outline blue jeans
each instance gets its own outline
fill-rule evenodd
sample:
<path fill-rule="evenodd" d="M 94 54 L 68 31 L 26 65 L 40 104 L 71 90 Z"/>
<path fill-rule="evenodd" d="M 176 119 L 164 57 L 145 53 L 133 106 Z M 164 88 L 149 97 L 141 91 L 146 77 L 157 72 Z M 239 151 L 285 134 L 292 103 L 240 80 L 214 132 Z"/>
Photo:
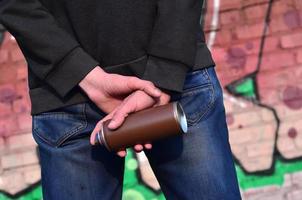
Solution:
<path fill-rule="evenodd" d="M 179 101 L 183 106 L 188 122 L 188 132 L 183 135 L 175 136 L 153 142 L 153 149 L 144 151 L 147 157 L 164 194 L 167 200 L 236 200 L 241 199 L 232 155 L 228 139 L 228 132 L 222 93 L 222 89 L 216 75 L 214 67 L 210 67 L 187 73 L 183 92 L 172 94 L 171 101 Z M 125 159 L 107 151 L 103 146 L 90 146 L 89 137 L 97 122 L 106 115 L 91 102 L 85 102 L 46 112 L 33 116 L 33 136 L 38 145 L 41 168 L 42 182 L 42 188 L 44 200 L 100 200 L 112 200 L 121 199 L 122 193 L 124 166 Z"/>

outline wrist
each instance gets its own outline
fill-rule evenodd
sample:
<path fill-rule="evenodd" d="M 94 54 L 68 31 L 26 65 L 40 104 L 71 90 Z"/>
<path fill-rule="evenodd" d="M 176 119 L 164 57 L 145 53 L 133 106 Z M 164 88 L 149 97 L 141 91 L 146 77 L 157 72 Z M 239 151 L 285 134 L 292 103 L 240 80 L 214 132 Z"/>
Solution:
<path fill-rule="evenodd" d="M 80 88 L 83 89 L 86 93 L 93 88 L 96 82 L 98 82 L 97 79 L 101 79 L 101 81 L 106 74 L 106 72 L 99 66 L 97 66 L 91 70 L 79 83 Z"/>

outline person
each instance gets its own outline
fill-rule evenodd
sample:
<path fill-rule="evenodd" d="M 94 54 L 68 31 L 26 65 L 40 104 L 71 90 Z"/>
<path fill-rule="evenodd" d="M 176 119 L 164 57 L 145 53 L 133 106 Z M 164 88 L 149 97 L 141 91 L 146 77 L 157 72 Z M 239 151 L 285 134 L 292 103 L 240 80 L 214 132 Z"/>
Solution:
<path fill-rule="evenodd" d="M 155 106 L 161 106 L 173 101 L 179 101 L 183 106 L 188 122 L 188 134 L 136 145 L 132 148 L 137 152 L 144 151 L 167 199 L 197 199 L 241 199 L 228 137 L 222 90 L 214 68 L 215 64 L 205 43 L 204 33 L 199 22 L 203 0 L 159 0 L 155 1 L 139 0 L 108 1 L 106 0 L 74 1 L 62 0 L 0 0 L 0 22 L 15 38 L 28 64 L 28 79 L 31 108 L 33 136 L 38 145 L 41 170 L 43 200 L 121 199 L 122 195 L 125 149 L 115 153 L 109 152 L 102 146 L 95 144 L 94 138 L 104 120 L 111 119 L 109 128 L 114 129 L 121 126 L 126 117 L 131 113 Z"/>

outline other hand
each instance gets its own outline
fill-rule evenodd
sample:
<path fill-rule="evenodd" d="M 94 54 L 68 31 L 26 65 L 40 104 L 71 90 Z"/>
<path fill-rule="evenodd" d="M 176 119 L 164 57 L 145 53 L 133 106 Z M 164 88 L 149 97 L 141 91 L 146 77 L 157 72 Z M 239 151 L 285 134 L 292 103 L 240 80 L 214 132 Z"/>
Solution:
<path fill-rule="evenodd" d="M 145 92 L 140 90 L 137 90 L 124 99 L 122 103 L 118 106 L 111 112 L 101 120 L 98 122 L 90 137 L 90 142 L 93 146 L 94 142 L 95 136 L 100 129 L 103 122 L 109 119 L 111 119 L 111 121 L 108 126 L 108 128 L 113 129 L 120 127 L 123 123 L 126 117 L 131 113 L 135 112 L 151 107 L 168 104 L 170 100 L 170 95 L 166 94 L 167 93 L 162 92 L 162 97 L 159 99 L 155 99 L 149 95 Z M 143 145 L 141 144 L 136 144 L 133 149 L 137 152 L 138 152 L 142 151 L 144 147 L 147 149 L 151 149 L 153 145 L 149 142 Z M 121 157 L 125 157 L 126 155 L 126 149 L 124 149 L 117 152 L 117 154 Z"/>
<path fill-rule="evenodd" d="M 103 111 L 108 114 L 121 104 L 124 99 L 125 98 L 134 91 L 139 90 L 143 91 L 147 94 L 152 97 L 162 99 L 163 97 L 161 92 L 151 81 L 143 80 L 133 76 L 122 76 L 124 75 L 106 73 L 101 67 L 97 66 L 93 70 L 89 72 L 86 76 L 79 84 L 79 85 L 93 102 Z"/>

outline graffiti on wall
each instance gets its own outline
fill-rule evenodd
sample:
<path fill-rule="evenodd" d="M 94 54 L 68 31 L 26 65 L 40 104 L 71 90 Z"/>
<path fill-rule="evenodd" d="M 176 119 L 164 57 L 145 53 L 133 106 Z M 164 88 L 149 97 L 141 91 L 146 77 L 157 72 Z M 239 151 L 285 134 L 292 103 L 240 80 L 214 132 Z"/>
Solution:
<path fill-rule="evenodd" d="M 236 161 L 236 168 L 243 197 L 247 199 L 271 199 L 275 197 L 286 199 L 297 199 L 302 193 L 302 129 L 301 125 L 302 105 L 302 89 L 299 85 L 302 77 L 302 4 L 300 0 L 277 0 L 273 1 L 261 0 L 256 1 L 250 0 L 208 0 L 205 4 L 206 17 L 201 18 L 206 32 L 208 45 L 211 49 L 216 63 L 216 70 L 224 90 L 224 98 L 227 114 L 227 121 L 229 128 L 229 136 L 233 154 Z M 31 136 L 31 119 L 29 113 L 29 101 L 26 85 L 26 64 L 13 38 L 0 25 L 0 40 L 3 44 L 0 48 L 0 110 L 0 199 L 41 199 L 41 191 L 38 159 L 35 144 Z M 129 154 L 126 159 L 126 165 L 123 199 L 147 200 L 164 199 L 159 185 L 143 152 L 138 154 L 128 150 Z"/>
<path fill-rule="evenodd" d="M 300 123 L 302 97 L 300 90 L 301 71 L 302 37 L 301 31 L 302 25 L 302 10 L 301 1 L 282 1 L 221 1 L 219 27 L 212 51 L 219 69 L 218 72 L 221 82 L 225 89 L 224 94 L 232 151 L 237 164 L 237 172 L 243 196 L 247 199 L 300 199 L 302 194 L 301 175 L 302 166 L 301 157 L 302 153 L 301 146 L 302 141 Z"/>

